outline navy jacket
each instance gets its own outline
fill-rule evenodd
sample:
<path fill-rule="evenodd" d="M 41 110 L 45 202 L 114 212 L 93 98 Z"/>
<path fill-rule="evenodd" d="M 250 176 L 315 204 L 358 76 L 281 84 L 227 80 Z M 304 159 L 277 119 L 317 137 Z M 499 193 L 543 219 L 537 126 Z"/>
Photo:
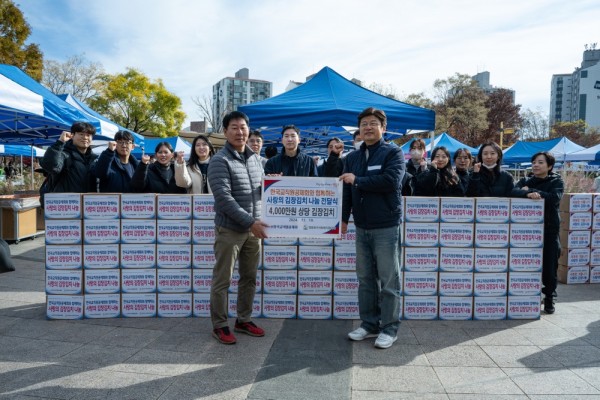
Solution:
<path fill-rule="evenodd" d="M 96 177 L 100 179 L 100 192 L 107 193 L 131 193 L 133 190 L 130 185 L 131 178 L 130 178 L 122 164 L 120 163 L 118 154 L 114 151 L 107 149 L 102 152 L 97 161 L 93 170 Z M 139 162 L 133 155 L 129 155 L 129 162 L 135 171 Z"/>
<path fill-rule="evenodd" d="M 282 152 L 274 157 L 268 160 L 264 167 L 264 171 L 266 175 L 283 173 L 283 176 L 296 176 L 313 177 L 318 176 L 316 167 L 312 158 L 309 156 L 303 153 L 298 149 L 295 157 L 290 157 L 285 154 L 285 149 L 282 149 Z"/>
<path fill-rule="evenodd" d="M 391 144 L 386 144 L 382 138 L 378 143 L 368 146 L 364 142 L 358 150 L 346 155 L 344 173 L 353 173 L 356 177 L 353 185 L 345 184 L 343 190 L 342 221 L 347 223 L 352 212 L 356 226 L 362 229 L 368 229 L 389 228 L 400 224 L 402 216 L 401 198 L 402 182 L 405 171 L 405 165 L 403 152 L 398 146 Z M 368 161 L 366 155 L 367 148 L 369 152 Z"/>
<path fill-rule="evenodd" d="M 501 170 L 498 176 L 494 176 L 493 172 L 489 171 L 482 165 L 480 172 L 473 172 L 468 183 L 467 196 L 472 197 L 511 197 L 511 193 L 514 186 L 514 179 L 508 172 Z"/>

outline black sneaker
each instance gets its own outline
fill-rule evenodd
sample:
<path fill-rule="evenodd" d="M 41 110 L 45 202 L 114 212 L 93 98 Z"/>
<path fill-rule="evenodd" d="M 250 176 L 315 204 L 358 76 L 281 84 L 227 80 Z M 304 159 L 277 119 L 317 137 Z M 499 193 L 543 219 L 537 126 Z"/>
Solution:
<path fill-rule="evenodd" d="M 555 312 L 554 301 L 553 297 L 545 297 L 544 302 L 544 309 L 545 313 L 549 314 L 553 314 Z"/>

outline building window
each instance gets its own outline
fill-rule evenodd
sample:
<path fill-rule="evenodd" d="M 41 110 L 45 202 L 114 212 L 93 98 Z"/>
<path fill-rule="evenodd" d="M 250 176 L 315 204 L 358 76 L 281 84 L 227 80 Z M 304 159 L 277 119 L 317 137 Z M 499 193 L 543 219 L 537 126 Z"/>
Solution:
<path fill-rule="evenodd" d="M 588 76 L 588 71 L 586 70 L 582 70 L 581 73 L 581 78 L 587 78 Z"/>

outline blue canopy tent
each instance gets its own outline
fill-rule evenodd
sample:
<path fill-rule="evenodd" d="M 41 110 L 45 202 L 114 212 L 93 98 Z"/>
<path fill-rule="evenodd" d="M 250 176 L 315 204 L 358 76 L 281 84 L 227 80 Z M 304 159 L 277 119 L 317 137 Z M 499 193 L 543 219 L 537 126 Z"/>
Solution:
<path fill-rule="evenodd" d="M 503 164 L 511 165 L 530 162 L 533 155 L 534 154 L 541 151 L 547 151 L 553 154 L 557 162 L 563 163 L 563 162 L 568 160 L 566 155 L 585 149 L 577 144 L 564 137 L 538 142 L 528 142 L 518 141 L 503 152 Z"/>
<path fill-rule="evenodd" d="M 479 149 L 467 145 L 457 140 L 445 132 L 436 136 L 434 139 L 433 148 L 430 143 L 432 139 L 428 138 L 423 139 L 425 142 L 426 148 L 429 155 L 434 147 L 445 146 L 453 157 L 455 151 L 461 148 L 465 148 L 469 150 L 474 157 L 478 154 Z M 410 145 L 412 141 L 409 141 L 401 147 L 406 157 L 409 155 Z"/>
<path fill-rule="evenodd" d="M 36 146 L 22 145 L 12 145 L 8 144 L 6 145 L 0 144 L 0 156 L 26 156 L 28 157 L 33 155 L 33 157 L 43 157 L 46 151 Z"/>
<path fill-rule="evenodd" d="M 138 160 L 143 154 L 154 155 L 156 146 L 162 142 L 167 142 L 171 144 L 175 152 L 183 151 L 186 159 L 189 157 L 191 150 L 191 144 L 177 136 L 178 137 L 154 138 L 144 138 L 141 145 L 136 145 L 132 153 Z M 93 151 L 98 154 L 99 154 L 106 149 L 106 145 L 94 147 Z"/>
<path fill-rule="evenodd" d="M 366 108 L 371 106 L 385 111 L 387 118 L 387 126 L 386 139 L 393 139 L 411 130 L 433 130 L 435 125 L 435 111 L 407 104 L 375 93 L 348 80 L 330 68 L 325 66 L 309 81 L 292 90 L 262 101 L 238 107 L 238 110 L 249 115 L 251 127 L 266 130 L 265 145 L 279 141 L 281 127 L 290 124 L 305 127 L 320 127 L 322 130 L 311 133 L 301 133 L 302 142 L 301 146 L 306 147 L 307 142 L 323 147 L 332 136 L 338 136 L 347 143 L 353 139 L 351 132 L 341 135 L 333 135 L 328 131 L 332 127 L 357 127 L 357 116 Z M 270 127 L 280 129 L 274 132 L 264 128 Z"/>

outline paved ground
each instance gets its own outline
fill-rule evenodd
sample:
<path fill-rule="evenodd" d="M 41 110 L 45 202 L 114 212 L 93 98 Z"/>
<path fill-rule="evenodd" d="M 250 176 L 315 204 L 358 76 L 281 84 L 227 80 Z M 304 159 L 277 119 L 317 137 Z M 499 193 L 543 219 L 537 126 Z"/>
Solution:
<path fill-rule="evenodd" d="M 0 399 L 138 399 L 183 400 L 201 398 L 232 399 L 600 399 L 600 285 L 560 286 L 557 313 L 537 321 L 466 321 L 462 322 L 422 321 L 403 322 L 397 343 L 389 350 L 374 350 L 373 339 L 352 344 L 344 335 L 358 323 L 347 321 L 259 320 L 268 332 L 265 338 L 254 338 L 238 335 L 238 345 L 223 346 L 211 338 L 208 319 L 130 319 L 63 321 L 46 321 L 45 316 L 43 237 L 10 246 L 18 271 L 0 275 Z"/>

